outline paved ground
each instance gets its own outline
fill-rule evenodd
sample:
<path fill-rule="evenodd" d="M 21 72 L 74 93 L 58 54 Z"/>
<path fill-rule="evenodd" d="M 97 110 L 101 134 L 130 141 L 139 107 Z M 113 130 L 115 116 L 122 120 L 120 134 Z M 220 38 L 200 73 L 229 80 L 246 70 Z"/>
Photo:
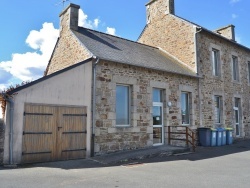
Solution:
<path fill-rule="evenodd" d="M 161 155 L 153 158 L 110 164 L 104 164 L 89 159 L 83 160 L 78 160 L 63 162 L 43 163 L 32 165 L 28 165 L 15 169 L 0 169 L 0 187 L 8 188 L 9 187 L 37 187 L 89 187 L 178 187 L 193 188 L 200 187 L 204 188 L 208 187 L 219 188 L 223 187 L 232 188 L 250 188 L 250 140 L 238 142 L 230 146 L 226 146 L 215 148 L 207 148 L 199 147 L 195 154 L 167 156 Z M 127 163 L 135 163 L 132 165 Z"/>

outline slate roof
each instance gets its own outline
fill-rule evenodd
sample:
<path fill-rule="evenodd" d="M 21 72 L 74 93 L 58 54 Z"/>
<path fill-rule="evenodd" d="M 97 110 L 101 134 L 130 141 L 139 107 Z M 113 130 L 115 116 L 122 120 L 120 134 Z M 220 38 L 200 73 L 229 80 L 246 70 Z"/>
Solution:
<path fill-rule="evenodd" d="M 86 48 L 95 56 L 101 59 L 116 62 L 148 68 L 158 70 L 179 74 L 188 76 L 197 77 L 197 74 L 186 66 L 160 49 L 139 43 L 104 33 L 81 27 L 79 27 L 77 31 L 71 30 L 75 35 Z"/>

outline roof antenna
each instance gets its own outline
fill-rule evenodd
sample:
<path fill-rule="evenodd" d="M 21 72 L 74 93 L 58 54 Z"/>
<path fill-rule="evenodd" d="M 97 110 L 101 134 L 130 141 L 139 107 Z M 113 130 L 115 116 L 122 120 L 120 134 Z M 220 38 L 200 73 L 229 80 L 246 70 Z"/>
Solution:
<path fill-rule="evenodd" d="M 61 4 L 62 4 L 64 9 L 65 3 L 66 2 L 71 0 L 61 0 L 61 2 L 57 3 L 56 6 L 60 5 Z"/>

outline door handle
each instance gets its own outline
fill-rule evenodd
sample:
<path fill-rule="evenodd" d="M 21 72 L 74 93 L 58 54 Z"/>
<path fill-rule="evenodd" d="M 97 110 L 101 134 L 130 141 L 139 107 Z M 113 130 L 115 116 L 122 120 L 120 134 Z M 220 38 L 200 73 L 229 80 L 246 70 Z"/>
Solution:
<path fill-rule="evenodd" d="M 62 128 L 64 127 L 58 127 L 58 131 Z"/>

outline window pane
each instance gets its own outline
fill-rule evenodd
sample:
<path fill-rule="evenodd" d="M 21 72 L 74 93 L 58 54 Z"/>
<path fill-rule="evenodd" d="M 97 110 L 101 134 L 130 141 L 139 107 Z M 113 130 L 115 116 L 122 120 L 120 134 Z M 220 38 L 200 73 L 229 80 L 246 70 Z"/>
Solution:
<path fill-rule="evenodd" d="M 153 109 L 153 125 L 162 125 L 162 107 L 158 106 L 154 106 Z"/>
<path fill-rule="evenodd" d="M 189 100 L 189 94 L 187 93 L 182 93 L 181 96 L 181 106 L 182 120 L 182 124 L 189 124 L 190 111 Z"/>
<path fill-rule="evenodd" d="M 239 80 L 238 64 L 238 60 L 237 57 L 233 56 L 233 79 L 237 81 Z"/>
<path fill-rule="evenodd" d="M 235 98 L 235 107 L 239 107 L 239 103 L 240 99 L 239 98 Z"/>
<path fill-rule="evenodd" d="M 219 76 L 220 72 L 219 74 L 219 51 L 215 49 L 214 48 L 212 52 L 213 64 L 213 73 L 215 76 Z"/>
<path fill-rule="evenodd" d="M 238 125 L 239 121 L 239 111 L 237 110 L 235 110 L 235 121 Z"/>
<path fill-rule="evenodd" d="M 127 86 L 119 86 L 119 84 L 116 88 L 116 124 L 119 125 L 129 125 L 129 87 Z"/>
<path fill-rule="evenodd" d="M 158 89 L 155 89 L 154 87 L 153 92 L 153 102 L 162 102 L 162 90 Z"/>
<path fill-rule="evenodd" d="M 220 97 L 219 96 L 215 96 L 215 123 L 221 123 L 221 110 Z"/>

